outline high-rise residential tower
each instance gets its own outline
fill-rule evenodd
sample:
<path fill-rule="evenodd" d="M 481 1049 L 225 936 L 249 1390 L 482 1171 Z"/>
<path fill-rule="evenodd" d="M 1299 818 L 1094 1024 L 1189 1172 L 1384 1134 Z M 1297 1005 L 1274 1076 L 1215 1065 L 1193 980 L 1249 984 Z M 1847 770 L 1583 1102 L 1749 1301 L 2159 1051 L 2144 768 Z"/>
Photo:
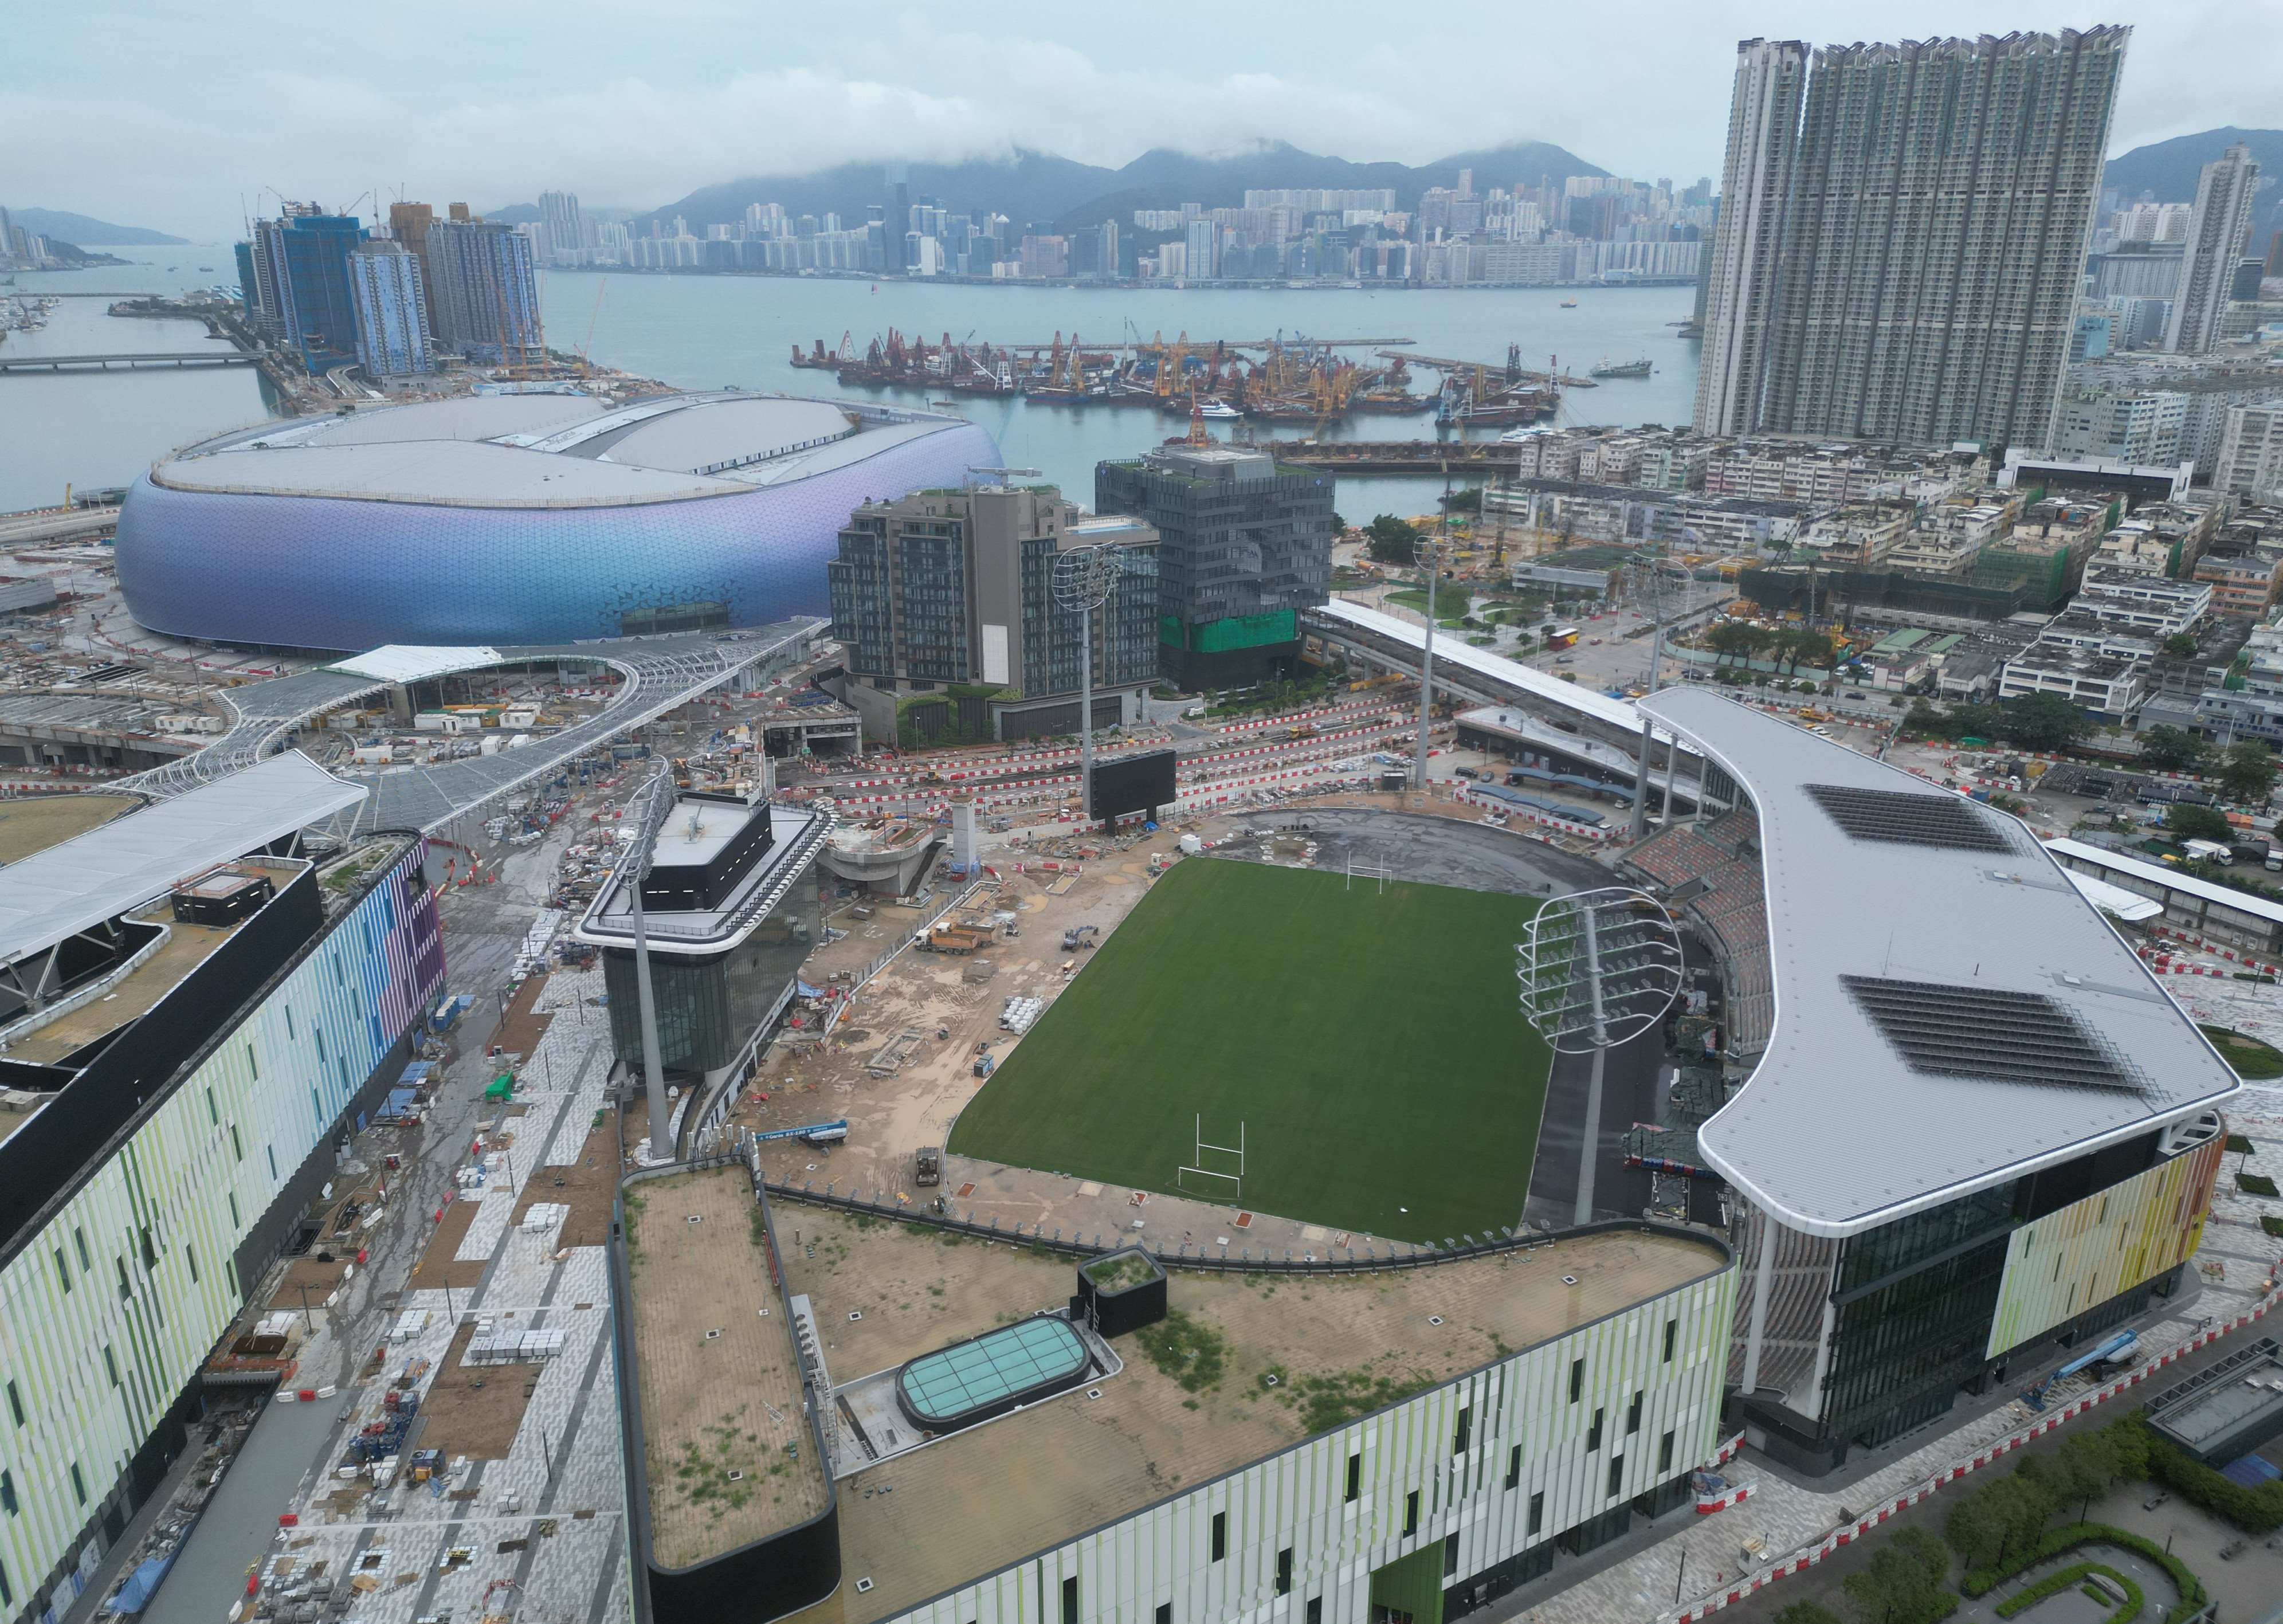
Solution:
<path fill-rule="evenodd" d="M 547 262 L 552 265 L 574 267 L 587 262 L 590 243 L 588 228 L 576 194 L 561 191 L 542 192 L 537 201 L 546 240 Z"/>
<path fill-rule="evenodd" d="M 2260 168 L 2244 144 L 2235 144 L 2201 171 L 2180 272 L 2166 329 L 2163 348 L 2174 353 L 2201 354 L 2209 350 L 2217 340 L 2248 229 Z"/>
<path fill-rule="evenodd" d="M 531 239 L 505 223 L 457 217 L 432 223 L 427 235 L 429 291 L 437 341 L 482 363 L 535 363 L 544 359 Z M 452 205 L 456 216 L 464 214 L 464 205 Z"/>
<path fill-rule="evenodd" d="M 362 244 L 348 256 L 347 268 L 355 326 L 355 347 L 360 365 L 375 381 L 408 378 L 432 371 L 432 358 L 423 278 L 418 258 L 401 243 L 385 241 Z"/>
<path fill-rule="evenodd" d="M 2129 27 L 2106 27 L 2083 31 L 1811 48 L 1798 42 L 1747 41 L 1741 44 L 1695 419 L 1700 432 L 1799 433 L 1929 443 L 1969 440 L 2030 443 L 2045 437 L 2066 360 L 2079 276 L 2099 199 L 2103 157 Z"/>

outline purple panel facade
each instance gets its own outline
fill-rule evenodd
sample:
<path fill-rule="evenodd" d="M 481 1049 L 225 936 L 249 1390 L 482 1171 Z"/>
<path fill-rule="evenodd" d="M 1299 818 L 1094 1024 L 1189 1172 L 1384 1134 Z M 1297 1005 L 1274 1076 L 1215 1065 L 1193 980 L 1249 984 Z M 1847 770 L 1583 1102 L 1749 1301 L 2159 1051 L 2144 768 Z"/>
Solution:
<path fill-rule="evenodd" d="M 998 448 L 984 428 L 964 424 L 898 444 L 845 468 L 740 494 L 670 503 L 590 508 L 512 509 L 180 490 L 137 480 L 120 515 L 115 562 L 126 605 L 137 624 L 168 636 L 267 646 L 361 652 L 385 644 L 530 644 L 617 636 L 626 612 L 707 601 L 725 603 L 736 627 L 828 613 L 825 564 L 837 553 L 837 534 L 860 503 L 964 483 L 969 467 L 1001 465 Z"/>

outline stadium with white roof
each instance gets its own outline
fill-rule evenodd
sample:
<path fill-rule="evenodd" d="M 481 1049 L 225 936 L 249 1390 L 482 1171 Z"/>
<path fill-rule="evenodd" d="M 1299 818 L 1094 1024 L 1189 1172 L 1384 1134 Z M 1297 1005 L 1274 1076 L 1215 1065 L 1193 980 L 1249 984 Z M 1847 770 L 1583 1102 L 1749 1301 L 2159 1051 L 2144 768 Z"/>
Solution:
<path fill-rule="evenodd" d="M 1639 701 L 1701 763 L 1700 816 L 1672 821 L 1625 860 L 1710 949 L 1719 969 L 1718 1041 L 1726 1102 L 1698 1128 L 1687 1160 L 1726 1181 L 1741 1276 L 1728 1375 L 1732 1418 L 1774 1457 L 1818 1472 L 1946 1414 L 1958 1396 L 2032 1375 L 2063 1347 L 2085 1348 L 2178 1288 L 2205 1221 L 2225 1137 L 2219 1107 L 2241 1087 L 2231 1068 L 2103 916 L 2145 902 L 2108 885 L 2084 887 L 2016 820 L 1709 691 L 1681 688 Z"/>
<path fill-rule="evenodd" d="M 651 396 L 619 405 L 581 394 L 497 394 L 264 426 L 201 443 L 159 465 L 132 487 L 120 517 L 116 563 L 126 605 L 138 625 L 166 635 L 271 648 L 360 652 L 386 644 L 528 644 L 763 625 L 825 610 L 825 566 L 846 517 L 863 501 L 961 482 L 1001 460 L 986 430 L 947 413 L 729 391 Z"/>

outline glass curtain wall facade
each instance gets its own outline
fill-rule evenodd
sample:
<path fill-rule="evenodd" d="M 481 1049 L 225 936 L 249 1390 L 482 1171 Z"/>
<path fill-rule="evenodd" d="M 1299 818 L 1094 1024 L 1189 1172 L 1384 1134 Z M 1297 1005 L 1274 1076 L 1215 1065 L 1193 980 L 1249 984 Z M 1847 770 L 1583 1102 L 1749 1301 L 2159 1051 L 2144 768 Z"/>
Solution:
<path fill-rule="evenodd" d="M 285 220 L 278 238 L 284 251 L 284 280 L 290 289 L 292 317 L 284 337 L 301 352 L 303 363 L 313 374 L 356 361 L 356 321 L 347 262 L 353 252 L 364 239 L 364 231 L 354 217 L 311 214 Z"/>
<path fill-rule="evenodd" d="M 735 1065 L 819 939 L 819 905 L 813 866 L 794 880 L 783 902 L 744 940 L 726 952 L 705 957 L 676 956 L 651 947 L 652 981 L 662 1065 L 668 1072 L 695 1075 Z M 634 954 L 613 947 L 604 955 L 614 1052 L 639 1068 L 643 1055 Z"/>

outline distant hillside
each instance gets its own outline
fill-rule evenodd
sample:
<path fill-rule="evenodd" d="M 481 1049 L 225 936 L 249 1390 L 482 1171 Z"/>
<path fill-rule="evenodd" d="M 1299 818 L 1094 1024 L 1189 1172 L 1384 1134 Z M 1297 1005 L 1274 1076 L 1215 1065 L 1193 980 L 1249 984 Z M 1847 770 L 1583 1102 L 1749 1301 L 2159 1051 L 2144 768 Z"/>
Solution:
<path fill-rule="evenodd" d="M 2193 202 L 2201 168 L 2221 157 L 2228 146 L 2242 142 L 2262 167 L 2262 191 L 2267 191 L 2283 179 L 2283 130 L 2228 128 L 2218 129 L 2138 147 L 2108 161 L 2104 173 L 2104 186 L 2116 190 L 2126 204 L 2139 200 L 2143 191 L 2152 193 L 2154 202 Z"/>
<path fill-rule="evenodd" d="M 1210 158 L 1156 148 L 1116 170 L 1022 150 L 1006 158 L 909 166 L 908 187 L 911 199 L 931 198 L 955 213 L 1003 212 L 1017 225 L 1069 230 L 1113 218 L 1129 222 L 1132 211 L 1196 202 L 1209 207 L 1241 206 L 1245 190 L 1258 188 L 1393 188 L 1399 208 L 1412 208 L 1427 187 L 1455 185 L 1460 169 L 1471 168 L 1477 190 L 1608 173 L 1557 146 L 1528 141 L 1480 152 L 1461 153 L 1418 168 L 1389 162 L 1363 163 L 1310 153 L 1282 143 L 1268 143 L 1237 153 Z M 751 203 L 779 202 L 794 214 L 837 213 L 851 227 L 865 219 L 867 206 L 883 201 L 886 190 L 881 164 L 853 163 L 805 176 L 751 177 L 702 189 L 634 222 L 637 233 L 648 230 L 650 220 L 682 217 L 691 230 L 741 219 Z"/>
<path fill-rule="evenodd" d="M 81 246 L 174 246 L 185 245 L 188 240 L 143 228 L 116 225 L 66 211 L 10 207 L 11 219 L 27 231 Z"/>

